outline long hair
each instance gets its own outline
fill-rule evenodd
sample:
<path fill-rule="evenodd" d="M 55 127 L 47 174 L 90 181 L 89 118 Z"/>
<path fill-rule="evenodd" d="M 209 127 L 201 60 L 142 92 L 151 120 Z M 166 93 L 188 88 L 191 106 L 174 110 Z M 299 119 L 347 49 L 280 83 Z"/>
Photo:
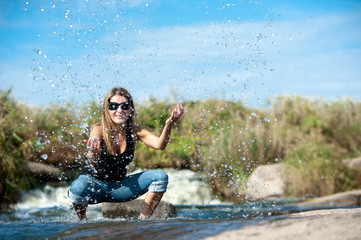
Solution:
<path fill-rule="evenodd" d="M 127 120 L 126 124 L 126 128 L 127 135 L 130 129 L 131 136 L 135 141 L 137 137 L 137 132 L 139 131 L 139 127 L 135 120 L 136 117 L 135 114 L 136 113 L 132 96 L 126 89 L 119 87 L 114 87 L 108 91 L 103 100 L 101 125 L 103 133 L 103 138 L 106 148 L 107 154 L 115 155 L 115 151 L 114 146 L 112 143 L 112 133 L 116 128 L 116 124 L 112 121 L 108 110 L 108 106 L 112 97 L 116 95 L 120 95 L 121 96 L 126 97 L 131 107 L 131 113 Z"/>

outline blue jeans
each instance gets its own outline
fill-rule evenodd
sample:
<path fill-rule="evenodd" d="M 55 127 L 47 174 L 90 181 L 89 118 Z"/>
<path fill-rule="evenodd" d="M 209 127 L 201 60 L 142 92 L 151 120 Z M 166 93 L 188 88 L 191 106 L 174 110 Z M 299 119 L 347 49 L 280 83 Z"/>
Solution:
<path fill-rule="evenodd" d="M 146 171 L 126 176 L 122 181 L 110 182 L 101 181 L 88 175 L 81 175 L 72 183 L 68 192 L 68 196 L 73 203 L 78 204 L 94 204 L 104 202 L 124 202 L 132 200 L 148 192 L 166 192 L 168 181 L 168 176 L 163 170 L 148 170 Z"/>

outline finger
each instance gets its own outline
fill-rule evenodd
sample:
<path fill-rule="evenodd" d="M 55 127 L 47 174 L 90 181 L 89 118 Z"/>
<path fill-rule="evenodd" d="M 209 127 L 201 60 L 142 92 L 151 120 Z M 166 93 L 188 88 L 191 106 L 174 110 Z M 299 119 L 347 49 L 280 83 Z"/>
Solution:
<path fill-rule="evenodd" d="M 180 117 L 182 115 L 183 111 L 182 106 L 179 104 L 178 103 L 177 110 L 177 117 Z"/>
<path fill-rule="evenodd" d="M 179 117 L 179 111 L 177 109 L 175 112 L 175 115 L 174 115 L 177 120 Z"/>
<path fill-rule="evenodd" d="M 97 142 L 96 141 L 93 145 L 94 150 L 95 149 L 99 149 L 100 147 L 99 143 Z"/>
<path fill-rule="evenodd" d="M 93 138 L 92 141 L 92 148 L 95 149 L 96 149 L 98 144 L 98 140 L 95 138 Z"/>
<path fill-rule="evenodd" d="M 183 106 L 180 104 L 178 104 L 177 107 L 179 111 L 183 111 Z"/>
<path fill-rule="evenodd" d="M 89 138 L 87 144 L 89 148 L 93 149 L 95 146 L 97 140 L 95 139 L 97 138 Z"/>
<path fill-rule="evenodd" d="M 99 137 L 92 137 L 88 139 L 88 145 L 92 145 L 92 146 L 98 143 L 99 141 Z"/>

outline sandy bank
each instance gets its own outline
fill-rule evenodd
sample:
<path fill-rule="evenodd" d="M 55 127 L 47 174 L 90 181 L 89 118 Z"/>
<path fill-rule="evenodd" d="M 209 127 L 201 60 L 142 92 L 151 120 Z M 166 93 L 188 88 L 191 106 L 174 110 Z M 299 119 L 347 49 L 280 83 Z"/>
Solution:
<path fill-rule="evenodd" d="M 354 209 L 343 209 L 321 210 L 311 211 L 287 215 L 287 219 L 279 220 L 270 220 L 260 221 L 258 224 L 245 226 L 237 230 L 224 232 L 218 235 L 206 238 L 208 240 L 230 240 L 235 239 L 240 240 L 245 239 L 250 240 L 254 239 L 261 240 L 274 240 L 289 239 L 296 240 L 300 239 L 315 240 L 323 239 L 332 240 L 352 240 L 361 239 L 361 208 Z"/>

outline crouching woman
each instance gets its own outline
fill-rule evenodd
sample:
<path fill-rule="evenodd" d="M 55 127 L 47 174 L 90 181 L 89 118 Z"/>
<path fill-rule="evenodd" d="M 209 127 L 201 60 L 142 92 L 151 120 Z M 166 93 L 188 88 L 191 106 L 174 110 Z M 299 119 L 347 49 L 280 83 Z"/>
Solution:
<path fill-rule="evenodd" d="M 173 124 L 181 117 L 184 112 L 183 106 L 179 104 L 174 108 L 170 116 L 165 122 L 165 126 L 160 136 L 158 136 L 138 125 L 135 118 L 135 111 L 133 99 L 129 92 L 123 88 L 112 88 L 106 95 L 103 102 L 101 122 L 97 123 L 91 127 L 89 138 L 86 142 L 88 148 L 87 157 L 87 163 L 82 175 L 71 184 L 68 194 L 79 220 L 86 220 L 86 211 L 88 204 L 95 204 L 103 202 L 123 202 L 133 200 L 146 193 L 144 201 L 141 208 L 140 218 L 143 219 L 151 216 L 166 191 L 168 182 L 168 176 L 163 170 L 148 170 L 127 176 L 127 165 L 133 160 L 136 141 L 140 141 L 150 147 L 160 150 L 164 150 L 168 143 Z"/>

